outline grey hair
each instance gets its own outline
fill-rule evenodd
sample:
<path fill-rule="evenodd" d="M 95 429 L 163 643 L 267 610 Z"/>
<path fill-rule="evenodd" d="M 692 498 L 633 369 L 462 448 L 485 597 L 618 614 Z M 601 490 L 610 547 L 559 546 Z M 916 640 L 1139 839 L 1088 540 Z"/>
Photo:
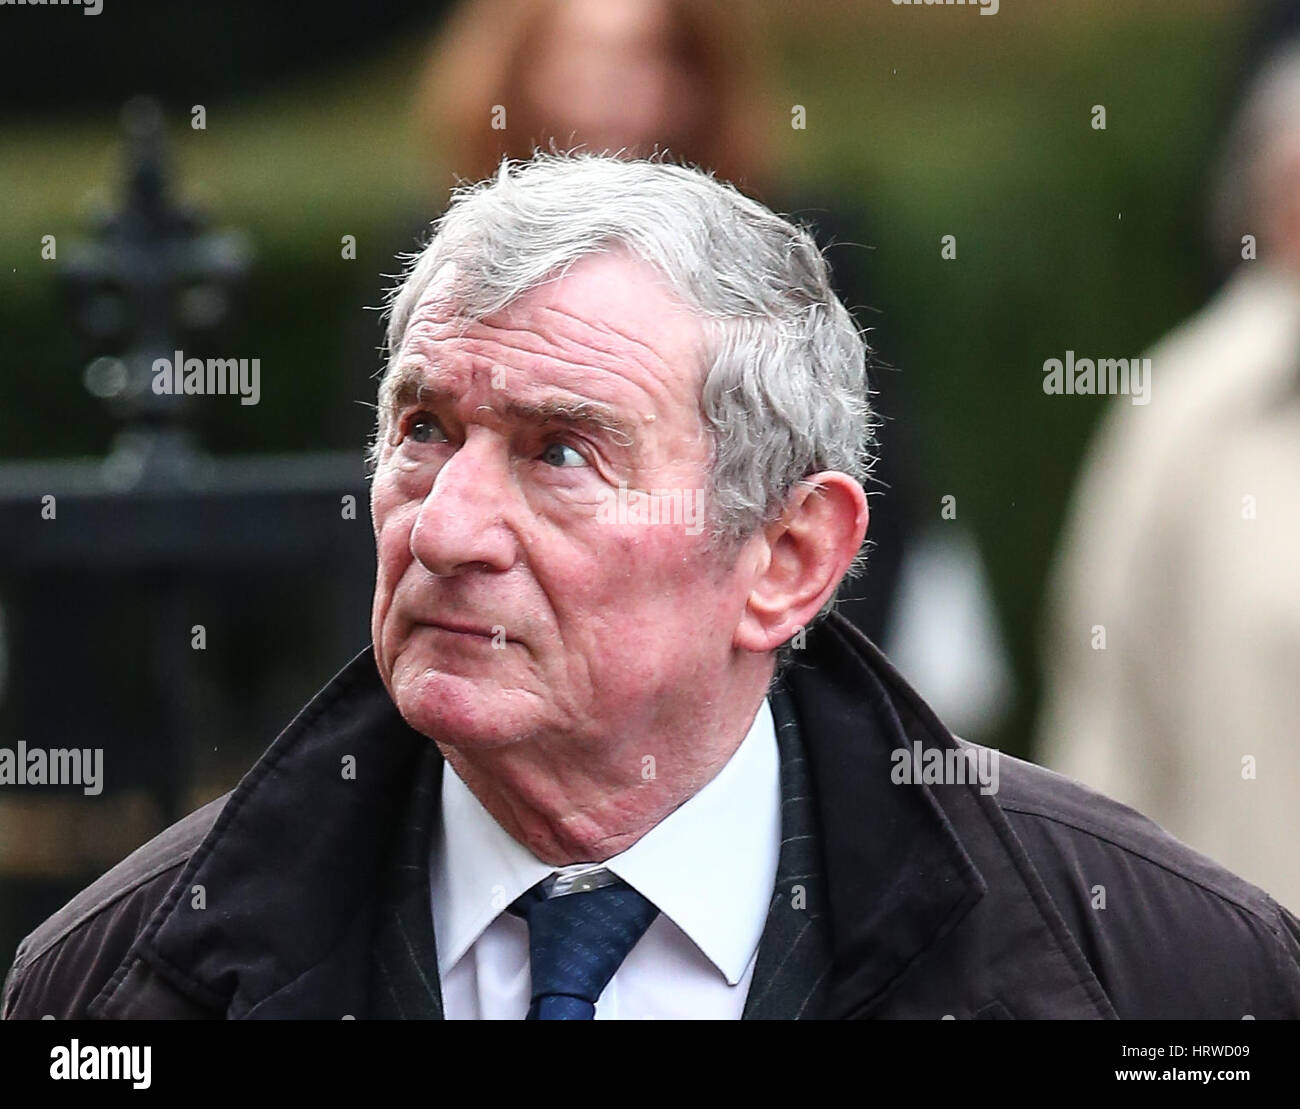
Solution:
<path fill-rule="evenodd" d="M 1259 236 L 1269 218 L 1263 207 L 1271 176 L 1276 174 L 1278 159 L 1300 145 L 1300 39 L 1292 39 L 1269 56 L 1250 86 L 1220 149 L 1210 204 L 1210 235 L 1215 248 L 1222 259 L 1232 265 L 1241 260 L 1242 236 L 1248 232 Z"/>
<path fill-rule="evenodd" d="M 452 203 L 390 297 L 387 336 L 388 370 L 380 387 L 379 419 L 371 460 L 387 432 L 388 383 L 412 313 L 445 267 L 449 276 L 448 301 L 464 319 L 485 319 L 564 271 L 583 257 L 621 247 L 659 272 L 682 303 L 702 321 L 706 365 L 699 402 L 711 450 L 708 498 L 712 537 L 724 543 L 738 542 L 780 515 L 792 487 L 817 471 L 838 470 L 865 484 L 874 465 L 875 418 L 869 400 L 867 343 L 832 288 L 829 269 L 811 234 L 701 171 L 656 160 L 628 160 L 588 153 L 540 153 L 526 161 L 504 161 L 493 178 L 455 190 Z M 858 551 L 848 575 L 861 571 L 866 551 Z"/>

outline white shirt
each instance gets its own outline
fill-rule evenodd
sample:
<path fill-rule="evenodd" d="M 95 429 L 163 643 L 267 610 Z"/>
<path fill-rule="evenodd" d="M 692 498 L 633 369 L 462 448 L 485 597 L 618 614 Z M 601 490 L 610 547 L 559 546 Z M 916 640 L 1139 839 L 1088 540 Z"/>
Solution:
<path fill-rule="evenodd" d="M 743 741 L 720 773 L 629 848 L 602 864 L 656 905 L 661 910 L 597 1001 L 595 1019 L 740 1019 L 775 885 L 780 843 L 781 802 L 779 756 L 770 708 L 765 699 Z M 523 1019 L 529 1006 L 531 987 L 527 923 L 505 910 L 518 896 L 557 870 L 513 839 L 482 806 L 448 764 L 444 764 L 440 815 L 430 854 L 431 899 L 446 1019 Z"/>

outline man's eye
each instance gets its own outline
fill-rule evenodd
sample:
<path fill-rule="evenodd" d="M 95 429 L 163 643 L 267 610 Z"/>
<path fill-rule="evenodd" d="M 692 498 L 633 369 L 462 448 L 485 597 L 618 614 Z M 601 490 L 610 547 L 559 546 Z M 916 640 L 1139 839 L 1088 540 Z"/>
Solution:
<path fill-rule="evenodd" d="M 549 465 L 560 467 L 574 467 L 587 465 L 587 461 L 580 452 L 568 444 L 561 442 L 555 442 L 548 445 L 539 457 Z"/>
<path fill-rule="evenodd" d="M 436 420 L 430 414 L 422 413 L 414 416 L 409 420 L 407 426 L 406 437 L 417 443 L 429 443 L 442 441 L 445 437 Z"/>

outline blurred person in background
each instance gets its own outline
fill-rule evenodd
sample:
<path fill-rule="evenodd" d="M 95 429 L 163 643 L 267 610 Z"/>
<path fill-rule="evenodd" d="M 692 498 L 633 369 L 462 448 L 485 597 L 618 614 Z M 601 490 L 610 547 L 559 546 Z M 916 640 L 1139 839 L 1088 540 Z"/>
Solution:
<path fill-rule="evenodd" d="M 576 146 L 634 158 L 666 151 L 674 161 L 700 164 L 749 193 L 762 192 L 770 183 L 773 155 L 765 123 L 766 101 L 757 64 L 759 47 L 754 23 L 705 0 L 471 0 L 456 8 L 433 49 L 420 94 L 419 117 L 432 141 L 431 158 L 461 179 L 478 180 L 494 172 L 502 157 L 527 158 L 535 146 Z"/>
<path fill-rule="evenodd" d="M 1300 869 L 1294 850 L 1300 839 L 1300 705 L 1300 40 L 1293 40 L 1263 67 L 1232 127 L 1221 159 L 1213 212 L 1216 240 L 1236 268 L 1216 298 L 1152 350 L 1152 402 L 1145 406 L 1115 403 L 1086 461 L 1054 578 L 1039 757 L 1049 765 L 1138 808 L 1194 847 L 1264 888 L 1292 909 L 1300 905 Z"/>
<path fill-rule="evenodd" d="M 863 324 L 863 313 L 875 298 L 861 202 L 843 197 L 814 199 L 779 171 L 775 120 L 789 121 L 789 110 L 771 95 L 763 29 L 755 11 L 743 15 L 712 0 L 471 0 L 455 9 L 433 50 L 420 90 L 418 116 L 430 143 L 430 161 L 466 181 L 491 176 L 503 156 L 526 160 L 535 148 L 581 148 L 629 157 L 660 155 L 679 163 L 701 166 L 776 210 L 790 212 L 812 231 L 833 266 L 838 292 Z M 873 515 L 871 563 L 867 575 L 846 585 L 840 599 L 842 613 L 887 651 L 961 735 L 992 742 L 1013 696 L 1011 670 L 979 552 L 970 531 L 952 521 L 938 522 L 909 495 L 907 443 L 897 432 L 908 410 L 900 375 L 891 373 L 882 398 L 882 372 L 889 367 L 876 350 L 872 368 L 872 405 L 883 416 L 881 464 L 869 488 Z M 889 335 L 891 359 L 897 359 L 898 336 Z"/>

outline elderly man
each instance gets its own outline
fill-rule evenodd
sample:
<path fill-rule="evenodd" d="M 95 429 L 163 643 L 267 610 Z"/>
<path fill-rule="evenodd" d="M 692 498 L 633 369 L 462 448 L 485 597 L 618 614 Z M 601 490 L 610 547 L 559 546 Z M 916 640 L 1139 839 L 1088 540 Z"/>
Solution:
<path fill-rule="evenodd" d="M 734 191 L 690 169 L 598 157 L 540 156 L 460 193 L 395 295 L 374 451 L 373 516 L 378 552 L 372 643 L 306 707 L 232 793 L 191 814 L 108 873 L 23 941 L 5 990 L 6 1016 L 422 1018 L 1272 1017 L 1300 1015 L 1300 925 L 1266 895 L 1193 853 L 1135 813 L 1050 773 L 954 738 L 866 640 L 827 607 L 859 559 L 869 516 L 862 485 L 870 465 L 865 348 L 808 235 Z"/>

